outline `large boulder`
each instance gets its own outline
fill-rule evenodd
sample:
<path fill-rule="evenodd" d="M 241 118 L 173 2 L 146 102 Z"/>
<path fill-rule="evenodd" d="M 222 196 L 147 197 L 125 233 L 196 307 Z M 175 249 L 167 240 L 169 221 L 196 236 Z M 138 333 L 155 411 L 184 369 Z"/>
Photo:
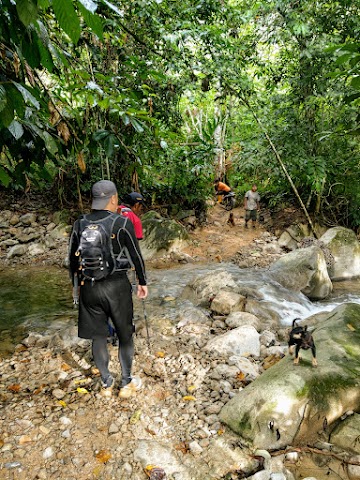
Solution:
<path fill-rule="evenodd" d="M 249 355 L 260 356 L 260 335 L 253 326 L 248 325 L 244 325 L 211 339 L 204 348 L 207 351 L 217 351 L 220 355 L 229 357 L 232 355 L 237 355 L 242 356 Z"/>
<path fill-rule="evenodd" d="M 326 298 L 332 292 L 332 284 L 328 274 L 326 262 L 322 250 L 316 246 L 296 250 L 285 255 L 271 265 L 269 270 L 272 276 L 275 280 L 286 288 L 302 293 L 311 299 L 317 300 Z"/>
<path fill-rule="evenodd" d="M 310 443 L 316 439 L 318 432 L 336 425 L 345 412 L 360 410 L 360 304 L 344 304 L 321 318 L 312 333 L 317 347 L 319 367 L 316 369 L 311 366 L 311 359 L 307 352 L 302 353 L 303 358 L 298 366 L 294 365 L 290 356 L 284 358 L 270 368 L 227 403 L 220 413 L 220 419 L 243 438 L 251 442 L 256 448 L 267 449 L 279 449 L 291 445 L 298 445 Z"/>
<path fill-rule="evenodd" d="M 237 291 L 237 284 L 229 272 L 225 270 L 220 270 L 222 271 L 213 272 L 203 275 L 197 277 L 186 286 L 181 297 L 189 299 L 194 303 L 208 308 L 213 300 L 222 290 L 231 291 Z"/>
<path fill-rule="evenodd" d="M 141 241 L 141 249 L 144 259 L 147 260 L 178 250 L 185 244 L 188 239 L 188 234 L 185 228 L 180 224 L 174 220 L 163 218 L 161 215 L 154 211 L 149 211 L 142 217 L 142 221 L 144 233 L 144 240 Z"/>
<path fill-rule="evenodd" d="M 320 239 L 330 250 L 334 258 L 334 262 L 333 266 L 330 270 L 329 275 L 332 280 L 342 280 L 360 276 L 360 244 L 355 234 L 352 230 L 341 227 L 335 227 L 328 230 Z"/>

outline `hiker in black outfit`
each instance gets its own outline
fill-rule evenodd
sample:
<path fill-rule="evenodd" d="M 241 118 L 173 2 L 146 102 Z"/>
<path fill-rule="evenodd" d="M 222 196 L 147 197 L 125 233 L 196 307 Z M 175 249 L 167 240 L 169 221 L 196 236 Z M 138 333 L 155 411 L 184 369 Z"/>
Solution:
<path fill-rule="evenodd" d="M 133 224 L 126 218 L 117 214 L 118 196 L 115 183 L 103 179 L 92 186 L 92 213 L 81 216 L 74 224 L 69 245 L 69 261 L 71 278 L 76 290 L 78 277 L 80 281 L 78 332 L 80 338 L 92 339 L 92 350 L 94 361 L 100 373 L 102 381 L 101 395 L 111 397 L 114 380 L 108 369 L 109 357 L 107 345 L 108 327 L 108 317 L 112 321 L 119 339 L 119 349 L 118 356 L 122 370 L 122 377 L 119 394 L 119 398 L 129 398 L 141 387 L 141 378 L 131 376 L 131 371 L 134 353 L 133 332 L 134 334 L 132 288 L 126 272 L 133 266 L 138 280 L 137 291 L 138 298 L 145 299 L 148 293 L 144 263 L 135 234 Z M 99 261 L 99 254 L 96 259 L 86 257 L 90 251 L 86 244 L 91 245 L 92 238 L 88 237 L 100 229 L 107 238 L 107 242 L 103 242 L 104 260 Z"/>

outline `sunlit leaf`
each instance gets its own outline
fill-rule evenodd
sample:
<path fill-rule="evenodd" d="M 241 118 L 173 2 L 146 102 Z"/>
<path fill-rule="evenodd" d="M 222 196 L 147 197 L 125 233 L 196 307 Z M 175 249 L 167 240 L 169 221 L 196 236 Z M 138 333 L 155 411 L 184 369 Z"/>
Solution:
<path fill-rule="evenodd" d="M 19 17 L 21 21 L 26 27 L 35 22 L 37 17 L 38 12 L 37 8 L 37 4 L 35 0 L 17 0 L 16 3 L 16 7 Z"/>
<path fill-rule="evenodd" d="M 106 463 L 110 460 L 112 456 L 110 452 L 107 450 L 100 450 L 95 456 L 98 461 L 105 464 Z"/>
<path fill-rule="evenodd" d="M 70 38 L 75 45 L 79 41 L 81 31 L 79 18 L 74 8 L 72 0 L 52 0 L 52 5 L 58 22 L 60 26 Z"/>
<path fill-rule="evenodd" d="M 86 389 L 82 387 L 78 387 L 76 391 L 81 394 L 86 394 L 90 392 Z"/>
<path fill-rule="evenodd" d="M 196 398 L 193 396 L 191 395 L 187 395 L 183 397 L 183 400 L 186 401 L 196 401 Z"/>
<path fill-rule="evenodd" d="M 164 358 L 165 356 L 165 352 L 161 351 L 157 351 L 156 353 L 155 351 L 155 357 L 160 358 Z"/>
<path fill-rule="evenodd" d="M 130 420 L 130 424 L 134 424 L 138 422 L 140 419 L 142 412 L 140 409 L 136 411 L 135 411 L 131 417 Z"/>

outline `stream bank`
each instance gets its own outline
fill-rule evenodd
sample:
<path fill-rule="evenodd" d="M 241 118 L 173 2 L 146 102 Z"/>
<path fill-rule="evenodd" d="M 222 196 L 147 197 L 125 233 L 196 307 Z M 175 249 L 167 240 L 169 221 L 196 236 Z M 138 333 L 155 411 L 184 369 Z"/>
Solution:
<path fill-rule="evenodd" d="M 157 281 L 166 285 L 166 293 L 150 282 L 153 307 L 148 309 L 151 326 L 151 351 L 147 346 L 146 327 L 140 305 L 136 305 L 136 320 L 137 328 L 134 373 L 142 376 L 144 387 L 137 397 L 124 401 L 115 397 L 106 400 L 99 395 L 100 382 L 91 360 L 89 343 L 76 338 L 76 320 L 73 315 L 62 318 L 55 331 L 43 334 L 33 333 L 18 344 L 13 355 L 2 360 L 0 368 L 1 423 L 0 448 L 1 456 L 0 479 L 112 479 L 141 480 L 147 478 L 143 467 L 154 462 L 164 469 L 169 480 L 238 479 L 242 478 L 288 480 L 312 477 L 318 480 L 345 478 L 344 466 L 327 444 L 328 438 L 323 435 L 316 446 L 300 449 L 290 448 L 291 452 L 256 452 L 221 423 L 218 415 L 224 405 L 265 370 L 286 355 L 286 324 L 281 331 L 261 332 L 261 356 L 245 355 L 241 366 L 215 352 L 204 351 L 205 339 L 199 334 L 204 327 L 213 337 L 229 329 L 222 315 L 209 316 L 206 310 L 197 309 L 186 301 L 178 303 L 179 292 L 189 280 L 182 282 L 178 259 L 169 256 L 150 264 L 149 273 L 158 272 Z M 220 218 L 209 225 L 213 231 L 201 230 L 207 236 L 206 249 L 199 239 L 191 246 L 194 265 L 183 265 L 198 270 L 206 262 L 236 270 L 235 264 L 227 267 L 225 260 L 229 251 L 242 241 L 248 258 L 263 260 L 256 247 L 264 229 L 242 233 L 243 226 L 239 224 L 237 232 Z M 62 266 L 67 239 L 59 239 L 52 255 Z M 111 370 L 118 376 L 117 348 L 109 344 L 111 356 Z M 49 265 L 49 257 L 40 254 L 31 259 L 35 265 Z M 197 314 L 200 324 L 196 328 L 187 322 Z M 18 270 L 23 267 L 19 258 L 13 258 Z M 270 357 L 268 348 L 276 347 L 276 354 Z M 174 280 L 169 277 L 169 266 L 173 269 Z M 248 241 L 243 240 L 247 234 L 252 238 Z M 182 321 L 182 328 L 176 327 Z"/>

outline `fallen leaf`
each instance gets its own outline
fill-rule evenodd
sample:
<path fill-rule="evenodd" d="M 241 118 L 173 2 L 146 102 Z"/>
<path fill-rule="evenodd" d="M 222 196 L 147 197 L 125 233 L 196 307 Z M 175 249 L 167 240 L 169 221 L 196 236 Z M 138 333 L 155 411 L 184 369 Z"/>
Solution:
<path fill-rule="evenodd" d="M 347 326 L 349 329 L 349 330 L 353 331 L 357 330 L 350 324 L 347 324 Z"/>
<path fill-rule="evenodd" d="M 130 424 L 136 424 L 139 420 L 141 416 L 142 411 L 140 409 L 136 411 L 135 411 L 131 417 L 130 420 Z"/>
<path fill-rule="evenodd" d="M 239 371 L 238 373 L 237 371 L 236 378 L 239 381 L 243 381 L 245 379 L 246 375 L 241 371 Z"/>
<path fill-rule="evenodd" d="M 67 405 L 65 401 L 61 400 L 58 401 L 58 402 L 62 407 L 66 407 Z"/>
<path fill-rule="evenodd" d="M 186 395 L 188 396 L 184 396 L 183 399 L 185 401 L 196 401 L 196 398 L 195 397 L 191 395 Z"/>
<path fill-rule="evenodd" d="M 220 436 L 224 434 L 225 432 L 225 430 L 223 429 L 219 429 L 217 432 L 218 435 Z"/>
<path fill-rule="evenodd" d="M 149 428 L 145 428 L 145 431 L 154 436 L 156 435 L 156 432 Z"/>
<path fill-rule="evenodd" d="M 185 454 L 189 452 L 189 448 L 187 443 L 186 442 L 182 442 L 174 446 L 175 450 L 181 451 L 184 455 Z"/>
<path fill-rule="evenodd" d="M 44 388 L 47 385 L 43 384 L 42 385 L 35 389 L 33 393 L 33 394 L 37 395 L 37 394 L 41 393 L 41 392 Z"/>
<path fill-rule="evenodd" d="M 81 387 L 78 387 L 77 390 L 78 393 L 83 394 L 89 393 L 90 392 L 86 389 Z"/>
<path fill-rule="evenodd" d="M 97 465 L 93 470 L 93 476 L 96 478 L 100 477 L 102 474 L 102 472 L 104 467 L 101 465 Z"/>
<path fill-rule="evenodd" d="M 155 354 L 155 357 L 160 358 L 164 358 L 165 356 L 165 352 L 161 351 L 157 351 Z"/>
<path fill-rule="evenodd" d="M 96 459 L 100 462 L 105 464 L 106 463 L 110 460 L 112 456 L 108 450 L 100 450 L 96 455 Z"/>
<path fill-rule="evenodd" d="M 77 158 L 77 160 L 78 166 L 82 173 L 85 173 L 86 169 L 86 165 L 83 152 L 79 152 Z M 68 140 L 70 137 L 70 132 L 68 132 Z"/>
<path fill-rule="evenodd" d="M 18 393 L 19 392 L 21 388 L 20 384 L 14 384 L 9 386 L 8 385 L 7 390 L 8 390 L 14 393 Z"/>
<path fill-rule="evenodd" d="M 191 393 L 195 391 L 197 387 L 195 385 L 191 385 L 187 387 L 187 391 L 190 393 Z"/>
<path fill-rule="evenodd" d="M 68 364 L 64 362 L 63 364 L 62 362 L 61 369 L 66 372 L 67 371 L 71 370 L 71 368 Z"/>

